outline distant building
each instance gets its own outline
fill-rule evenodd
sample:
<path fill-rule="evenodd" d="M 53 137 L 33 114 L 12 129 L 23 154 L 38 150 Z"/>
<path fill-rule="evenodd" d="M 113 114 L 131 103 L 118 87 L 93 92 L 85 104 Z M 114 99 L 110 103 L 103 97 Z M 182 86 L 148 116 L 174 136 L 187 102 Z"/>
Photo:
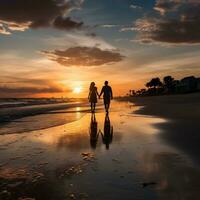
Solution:
<path fill-rule="evenodd" d="M 185 93 L 186 92 L 193 92 L 197 90 L 197 79 L 193 76 L 188 76 L 190 77 L 186 77 L 181 80 L 181 83 L 183 87 Z"/>
<path fill-rule="evenodd" d="M 174 80 L 173 83 L 174 93 L 180 93 L 184 92 L 184 84 L 182 83 L 180 83 L 182 82 L 178 80 Z"/>
<path fill-rule="evenodd" d="M 197 90 L 200 91 L 200 78 L 196 78 L 197 84 Z"/>

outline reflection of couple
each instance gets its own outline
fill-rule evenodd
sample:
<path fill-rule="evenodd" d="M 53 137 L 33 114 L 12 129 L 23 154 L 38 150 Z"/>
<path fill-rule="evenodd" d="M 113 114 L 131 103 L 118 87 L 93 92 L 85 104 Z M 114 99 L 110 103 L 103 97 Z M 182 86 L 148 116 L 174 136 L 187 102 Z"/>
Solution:
<path fill-rule="evenodd" d="M 104 104 L 106 112 L 108 113 L 110 105 L 111 98 L 112 100 L 113 98 L 112 88 L 108 85 L 108 81 L 105 81 L 105 84 L 102 89 L 100 94 L 98 94 L 98 92 L 97 87 L 96 87 L 94 82 L 91 83 L 88 97 L 89 101 L 91 104 L 91 111 L 92 113 L 95 112 L 96 105 L 97 101 L 97 97 L 99 97 L 100 98 L 103 93 Z"/>
<path fill-rule="evenodd" d="M 96 119 L 94 112 L 91 116 L 90 129 L 90 133 L 89 131 L 90 137 L 90 144 L 93 149 L 95 149 L 97 144 L 99 134 L 98 129 L 98 124 L 96 120 Z"/>
<path fill-rule="evenodd" d="M 95 149 L 98 141 L 98 137 L 100 133 L 102 137 L 102 141 L 105 145 L 107 150 L 108 148 L 109 150 L 109 146 L 112 142 L 113 136 L 113 127 L 110 122 L 109 116 L 110 115 L 106 114 L 104 124 L 104 131 L 103 133 L 100 129 L 98 132 L 98 124 L 96 120 L 95 114 L 93 113 L 91 117 L 90 130 L 90 143 L 92 148 Z"/>

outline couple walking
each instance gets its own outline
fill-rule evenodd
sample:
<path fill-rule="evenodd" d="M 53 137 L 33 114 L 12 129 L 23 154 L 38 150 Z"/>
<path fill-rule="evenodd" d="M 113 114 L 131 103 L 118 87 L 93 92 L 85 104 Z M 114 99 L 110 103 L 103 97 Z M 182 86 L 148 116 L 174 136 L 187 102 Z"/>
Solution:
<path fill-rule="evenodd" d="M 90 103 L 91 103 L 91 111 L 92 113 L 95 112 L 96 105 L 97 101 L 97 98 L 98 96 L 100 100 L 102 94 L 103 94 L 104 104 L 106 112 L 108 113 L 110 105 L 110 102 L 113 98 L 112 88 L 108 85 L 108 81 L 105 81 L 104 86 L 103 86 L 100 94 L 98 94 L 98 92 L 97 87 L 96 87 L 94 82 L 93 81 L 90 85 L 88 98 Z"/>

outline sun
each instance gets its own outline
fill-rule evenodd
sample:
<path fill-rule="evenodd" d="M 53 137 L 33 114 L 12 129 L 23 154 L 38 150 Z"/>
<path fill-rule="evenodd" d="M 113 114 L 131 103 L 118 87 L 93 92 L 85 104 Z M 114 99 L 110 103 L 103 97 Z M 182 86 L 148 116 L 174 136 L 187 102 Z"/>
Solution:
<path fill-rule="evenodd" d="M 77 86 L 79 87 L 75 87 L 73 91 L 73 93 L 79 94 L 80 92 L 81 94 L 82 88 L 83 87 Z"/>

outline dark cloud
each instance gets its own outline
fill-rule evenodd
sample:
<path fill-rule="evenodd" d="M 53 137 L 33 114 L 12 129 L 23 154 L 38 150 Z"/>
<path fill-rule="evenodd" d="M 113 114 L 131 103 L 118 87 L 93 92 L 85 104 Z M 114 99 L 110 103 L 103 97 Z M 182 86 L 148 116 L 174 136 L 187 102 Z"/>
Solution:
<path fill-rule="evenodd" d="M 118 52 L 114 50 L 103 50 L 97 47 L 81 47 L 77 46 L 79 47 L 73 47 L 66 50 L 45 51 L 41 52 L 43 53 L 49 57 L 49 59 L 57 62 L 62 65 L 67 66 L 98 66 L 106 64 L 109 64 L 121 61 L 124 57 Z"/>
<path fill-rule="evenodd" d="M 23 31 L 29 28 L 35 28 L 54 27 L 60 29 L 64 29 L 69 30 L 79 28 L 84 24 L 81 22 L 77 22 L 68 17 L 66 17 L 72 9 L 78 8 L 84 0 L 4 0 L 0 2 L 0 27 L 3 27 L 6 32 L 19 31 Z M 0 29 L 0 33 L 4 33 L 1 31 Z"/>
<path fill-rule="evenodd" d="M 54 22 L 54 26 L 55 28 L 69 30 L 74 29 L 78 29 L 82 27 L 83 26 L 83 22 L 79 22 L 73 21 L 70 17 L 64 18 L 62 16 L 58 16 L 55 20 Z"/>
<path fill-rule="evenodd" d="M 160 12 L 161 14 L 165 14 L 165 13 L 177 10 L 178 8 L 181 4 L 181 1 L 183 0 L 166 0 L 168 1 L 164 0 L 157 0 L 156 4 L 154 8 L 156 10 Z"/>
<path fill-rule="evenodd" d="M 137 40 L 144 43 L 149 43 L 156 42 L 176 44 L 200 44 L 200 1 L 194 0 L 187 0 L 183 1 L 175 0 L 158 0 L 156 3 L 155 9 L 160 12 L 160 16 L 154 17 L 146 17 L 142 19 L 137 20 L 135 24 L 134 30 L 135 30 L 139 33 Z"/>
<path fill-rule="evenodd" d="M 33 96 L 39 94 L 45 95 L 46 94 L 64 93 L 71 92 L 72 91 L 68 88 L 67 88 L 61 84 L 58 84 L 54 82 L 44 79 L 31 79 L 27 78 L 11 77 L 6 77 L 6 79 L 5 80 L 1 80 L 0 85 L 0 98 L 3 97 L 16 97 Z"/>
<path fill-rule="evenodd" d="M 48 84 L 49 82 L 49 80 L 41 79 L 28 78 L 24 77 L 7 76 L 6 76 L 5 76 L 1 79 L 0 84 L 13 84 L 24 83 L 22 84 L 26 83 L 24 84 L 30 83 L 28 84 L 41 85 Z"/>
<path fill-rule="evenodd" d="M 32 94 L 49 93 L 59 93 L 64 91 L 61 88 L 57 87 L 44 87 L 40 88 L 32 87 L 14 87 L 0 86 L 0 94 L 2 93 L 11 94 L 9 93 L 14 94 L 14 93 L 23 94 Z"/>

